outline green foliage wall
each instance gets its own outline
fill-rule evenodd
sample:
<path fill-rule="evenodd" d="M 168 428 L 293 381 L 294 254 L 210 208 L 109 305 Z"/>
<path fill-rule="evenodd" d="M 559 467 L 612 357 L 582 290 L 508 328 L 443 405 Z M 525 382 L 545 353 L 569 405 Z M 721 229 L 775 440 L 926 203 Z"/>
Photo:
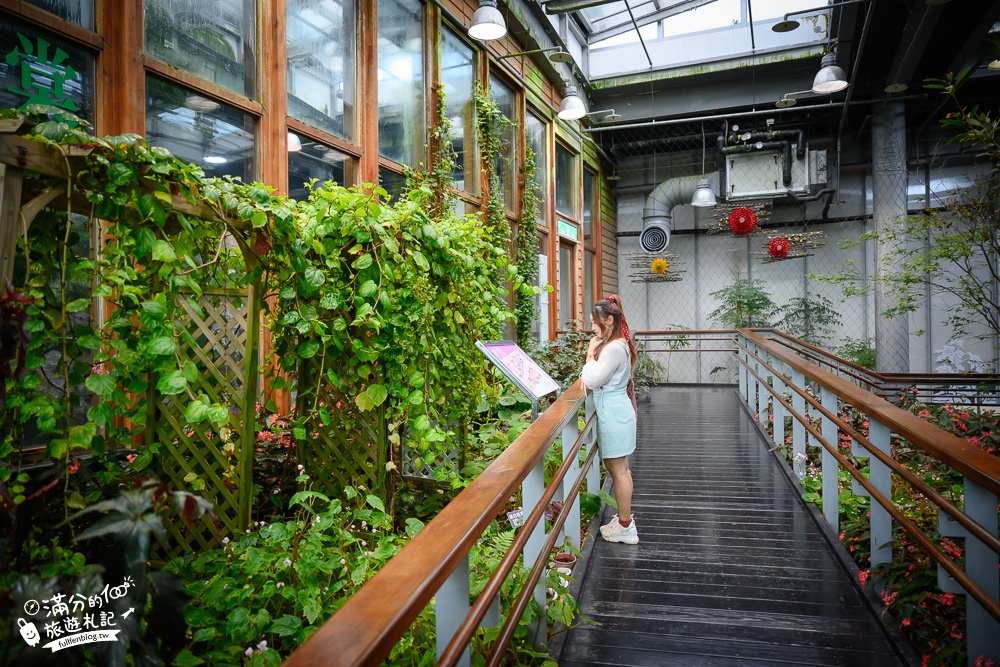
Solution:
<path fill-rule="evenodd" d="M 273 195 L 266 186 L 210 177 L 133 135 L 97 139 L 46 109 L 6 113 L 27 119 L 25 139 L 64 162 L 69 179 L 28 175 L 24 198 L 53 189 L 73 195 L 59 207 L 46 208 L 19 243 L 21 258 L 14 292 L 4 293 L 4 316 L 23 345 L 5 348 L 0 482 L 9 483 L 12 509 L 24 500 L 17 452 L 34 442 L 47 446 L 44 455 L 68 467 L 74 455 L 136 447 L 128 467 L 133 474 L 166 473 L 174 485 L 228 500 L 235 517 L 227 532 L 246 526 L 256 390 L 257 305 L 270 296 L 265 319 L 283 377 L 268 377 L 268 385 L 298 390 L 298 408 L 288 425 L 306 457 L 336 450 L 342 472 L 316 476 L 339 486 L 356 475 L 384 500 L 395 455 L 403 439 L 429 464 L 458 439 L 457 427 L 473 412 L 485 380 L 485 364 L 473 342 L 494 335 L 508 316 L 496 276 L 510 261 L 480 216 L 456 216 L 434 175 L 415 179 L 407 196 L 389 205 L 381 188 L 316 185 L 307 201 L 293 202 Z M 235 383 L 214 364 L 214 356 L 231 353 L 205 299 L 220 287 L 251 295 L 242 303 L 226 307 L 250 313 L 242 327 L 247 338 L 233 367 L 244 375 Z M 96 260 L 73 250 L 80 233 L 77 212 L 84 212 L 91 232 L 102 219 L 105 247 Z M 59 370 L 62 382 L 43 387 L 37 369 L 47 362 Z M 97 295 L 111 314 L 100 326 L 86 317 Z"/>

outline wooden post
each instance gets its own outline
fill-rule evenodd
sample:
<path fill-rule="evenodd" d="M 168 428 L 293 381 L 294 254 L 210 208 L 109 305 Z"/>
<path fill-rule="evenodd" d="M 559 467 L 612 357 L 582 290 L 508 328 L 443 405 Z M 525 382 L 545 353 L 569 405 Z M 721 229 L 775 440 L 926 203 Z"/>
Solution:
<path fill-rule="evenodd" d="M 23 176 L 23 171 L 19 168 L 0 163 L 0 278 L 7 280 L 12 280 L 16 251 L 16 243 L 18 238 L 20 205 Z"/>

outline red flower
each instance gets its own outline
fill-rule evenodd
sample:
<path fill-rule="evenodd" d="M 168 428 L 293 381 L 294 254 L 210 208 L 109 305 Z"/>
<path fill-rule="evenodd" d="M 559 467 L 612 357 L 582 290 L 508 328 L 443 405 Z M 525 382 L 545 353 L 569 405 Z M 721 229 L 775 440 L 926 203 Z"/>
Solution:
<path fill-rule="evenodd" d="M 728 218 L 728 225 L 733 234 L 744 235 L 751 233 L 756 228 L 757 220 L 757 215 L 753 210 L 745 207 L 741 207 L 732 211 Z"/>
<path fill-rule="evenodd" d="M 783 237 L 776 237 L 769 242 L 768 252 L 770 256 L 776 259 L 781 259 L 787 256 L 791 247 L 789 241 Z"/>

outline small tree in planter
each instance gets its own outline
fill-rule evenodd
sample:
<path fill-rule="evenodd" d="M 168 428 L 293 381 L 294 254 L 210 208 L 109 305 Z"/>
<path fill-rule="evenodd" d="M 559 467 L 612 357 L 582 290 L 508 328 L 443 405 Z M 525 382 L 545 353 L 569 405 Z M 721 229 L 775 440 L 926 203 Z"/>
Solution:
<path fill-rule="evenodd" d="M 791 299 L 781 308 L 782 318 L 777 324 L 777 328 L 808 343 L 819 346 L 824 345 L 829 339 L 832 328 L 840 324 L 841 319 L 832 302 L 820 295 L 814 295 L 810 297 L 796 297 Z"/>
<path fill-rule="evenodd" d="M 711 296 L 721 301 L 721 305 L 709 314 L 709 318 L 724 327 L 733 328 L 772 327 L 772 319 L 779 309 L 770 296 L 759 284 L 750 279 L 740 279 L 731 285 L 711 293 Z"/>
<path fill-rule="evenodd" d="M 875 350 L 872 339 L 864 339 L 846 338 L 840 346 L 835 349 L 835 353 L 842 358 L 864 368 L 871 370 L 875 370 L 876 359 Z"/>

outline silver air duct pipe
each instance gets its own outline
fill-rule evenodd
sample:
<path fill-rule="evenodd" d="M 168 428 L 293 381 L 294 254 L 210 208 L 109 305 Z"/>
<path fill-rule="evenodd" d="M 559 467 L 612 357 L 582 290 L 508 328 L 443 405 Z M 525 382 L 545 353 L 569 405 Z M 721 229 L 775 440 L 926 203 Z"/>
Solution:
<path fill-rule="evenodd" d="M 647 197 L 643 210 L 643 225 L 639 237 L 640 246 L 646 253 L 659 253 L 664 251 L 669 244 L 672 228 L 672 209 L 679 204 L 690 204 L 693 195 L 701 180 L 707 178 L 714 191 L 719 195 L 719 172 L 713 172 L 708 174 L 673 178 L 658 185 Z"/>

